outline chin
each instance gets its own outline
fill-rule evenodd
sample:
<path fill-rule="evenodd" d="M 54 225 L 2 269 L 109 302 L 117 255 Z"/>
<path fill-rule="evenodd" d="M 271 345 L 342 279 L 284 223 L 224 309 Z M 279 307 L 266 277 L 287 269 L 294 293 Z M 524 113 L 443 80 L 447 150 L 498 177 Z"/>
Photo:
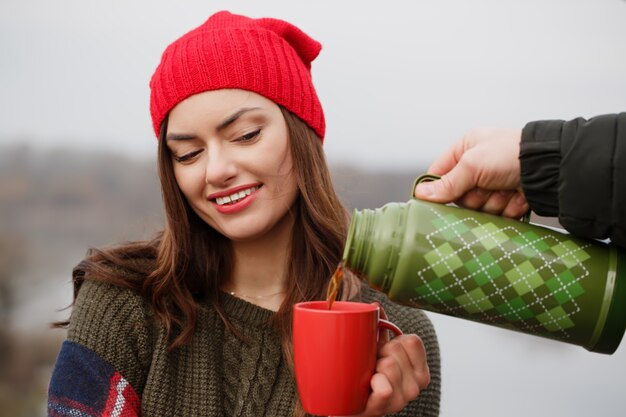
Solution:
<path fill-rule="evenodd" d="M 250 242 L 261 238 L 268 233 L 268 229 L 265 225 L 260 223 L 258 219 L 246 219 L 246 221 L 240 221 L 244 219 L 240 219 L 236 224 L 227 224 L 215 225 L 220 227 L 215 227 L 216 230 L 224 236 L 229 239 L 236 242 Z"/>
<path fill-rule="evenodd" d="M 258 240 L 263 237 L 264 233 L 250 233 L 250 231 L 239 233 L 222 233 L 225 237 L 234 242 L 252 242 Z"/>

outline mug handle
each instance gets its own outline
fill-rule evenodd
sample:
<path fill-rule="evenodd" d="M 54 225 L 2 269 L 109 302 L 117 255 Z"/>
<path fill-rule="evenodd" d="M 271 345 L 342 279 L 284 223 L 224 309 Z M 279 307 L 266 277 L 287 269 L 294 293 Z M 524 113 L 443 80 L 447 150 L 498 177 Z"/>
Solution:
<path fill-rule="evenodd" d="M 380 313 L 378 324 L 379 338 L 383 337 L 385 329 L 394 333 L 395 337 L 403 334 L 402 330 L 398 326 L 387 320 L 387 316 L 385 311 L 382 305 L 379 301 L 374 301 L 370 304 L 376 305 L 379 309 Z"/>
<path fill-rule="evenodd" d="M 389 330 L 393 332 L 395 336 L 399 336 L 403 334 L 402 330 L 397 326 L 389 321 L 384 319 L 379 319 L 378 325 L 379 329 L 380 330 L 384 329 Z"/>
<path fill-rule="evenodd" d="M 413 183 L 411 194 L 411 199 L 415 199 L 414 195 L 416 186 L 420 183 L 424 182 L 433 181 L 437 180 L 441 178 L 440 176 L 434 174 L 430 174 L 426 173 L 419 176 Z M 530 223 L 531 211 L 530 209 L 518 220 L 525 223 Z"/>

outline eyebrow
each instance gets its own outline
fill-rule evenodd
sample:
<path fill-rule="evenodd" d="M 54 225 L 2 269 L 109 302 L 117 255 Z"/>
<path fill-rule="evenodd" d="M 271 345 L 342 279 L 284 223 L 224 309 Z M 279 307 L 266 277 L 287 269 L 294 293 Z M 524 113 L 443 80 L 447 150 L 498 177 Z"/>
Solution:
<path fill-rule="evenodd" d="M 262 109 L 259 107 L 244 107 L 229 116 L 216 127 L 216 131 L 219 132 L 225 129 L 239 119 L 243 115 L 248 112 Z M 170 140 L 177 141 L 191 140 L 196 138 L 196 135 L 186 134 L 168 133 L 166 137 L 167 142 Z"/>
<path fill-rule="evenodd" d="M 178 141 L 191 140 L 196 138 L 196 135 L 184 134 L 168 133 L 166 136 L 166 141 Z"/>
<path fill-rule="evenodd" d="M 257 107 L 245 107 L 240 109 L 228 117 L 222 122 L 217 126 L 216 131 L 220 132 L 226 128 L 231 125 L 244 114 L 251 111 L 258 110 L 261 108 Z"/>

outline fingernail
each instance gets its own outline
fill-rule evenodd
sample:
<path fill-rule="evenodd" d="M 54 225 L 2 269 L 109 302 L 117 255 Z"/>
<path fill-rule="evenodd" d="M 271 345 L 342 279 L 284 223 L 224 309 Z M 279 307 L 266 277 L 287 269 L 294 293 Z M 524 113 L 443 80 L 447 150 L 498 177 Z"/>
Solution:
<path fill-rule="evenodd" d="M 433 195 L 434 193 L 434 187 L 431 183 L 427 182 L 425 182 L 417 185 L 416 192 L 420 195 L 425 197 L 429 197 Z"/>

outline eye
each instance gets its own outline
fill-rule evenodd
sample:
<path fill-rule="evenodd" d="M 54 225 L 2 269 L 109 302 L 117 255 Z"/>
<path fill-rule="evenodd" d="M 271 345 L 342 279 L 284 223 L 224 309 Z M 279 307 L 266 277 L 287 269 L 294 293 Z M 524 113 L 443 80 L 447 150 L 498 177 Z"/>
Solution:
<path fill-rule="evenodd" d="M 197 151 L 190 152 L 181 156 L 179 156 L 173 155 L 173 159 L 177 162 L 182 163 L 187 162 L 191 160 L 202 152 L 202 150 L 195 150 Z"/>
<path fill-rule="evenodd" d="M 236 139 L 236 141 L 241 142 L 249 142 L 253 140 L 259 136 L 261 132 L 261 129 L 256 129 L 258 130 L 253 131 L 242 136 Z"/>

